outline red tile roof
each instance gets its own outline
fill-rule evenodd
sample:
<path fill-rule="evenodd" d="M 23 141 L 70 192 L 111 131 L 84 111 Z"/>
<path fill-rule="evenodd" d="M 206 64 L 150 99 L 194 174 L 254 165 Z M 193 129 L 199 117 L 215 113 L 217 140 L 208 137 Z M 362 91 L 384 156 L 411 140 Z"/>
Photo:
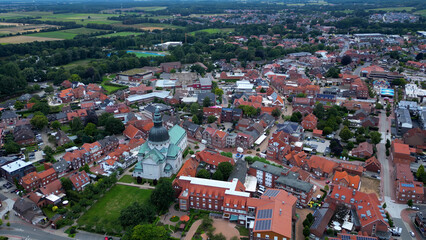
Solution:
<path fill-rule="evenodd" d="M 341 171 L 343 172 L 336 171 L 336 172 L 332 180 L 334 181 L 332 182 L 341 182 L 343 179 L 348 185 L 346 186 L 356 189 L 358 189 L 360 182 L 360 176 L 356 175 L 354 176 L 349 175 L 346 171 Z"/>
<path fill-rule="evenodd" d="M 196 158 L 200 161 L 206 162 L 206 163 L 211 165 L 218 166 L 220 162 L 221 163 L 224 162 L 228 162 L 232 164 L 233 165 L 235 165 L 235 161 L 233 158 L 229 158 L 220 154 L 221 153 L 209 150 L 203 150 L 203 151 L 196 153 Z"/>

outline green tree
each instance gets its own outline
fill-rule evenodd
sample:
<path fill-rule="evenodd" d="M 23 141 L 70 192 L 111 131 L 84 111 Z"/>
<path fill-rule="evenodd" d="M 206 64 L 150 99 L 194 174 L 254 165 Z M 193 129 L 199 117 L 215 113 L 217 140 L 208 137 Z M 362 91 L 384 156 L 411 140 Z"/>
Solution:
<path fill-rule="evenodd" d="M 416 173 L 416 177 L 421 181 L 424 182 L 426 182 L 426 173 L 423 165 L 420 165 Z"/>
<path fill-rule="evenodd" d="M 318 103 L 315 107 L 313 111 L 313 113 L 317 118 L 321 120 L 322 119 L 324 118 L 325 114 L 324 108 L 322 103 Z"/>
<path fill-rule="evenodd" d="M 197 116 L 198 115 L 193 115 L 192 120 L 193 123 L 196 124 L 200 124 L 200 122 Z"/>
<path fill-rule="evenodd" d="M 56 130 L 59 129 L 60 129 L 61 125 L 62 124 L 58 121 L 56 120 L 51 123 L 51 127 Z"/>
<path fill-rule="evenodd" d="M 407 201 L 407 205 L 410 207 L 414 206 L 413 205 L 413 201 L 414 200 L 410 199 Z"/>
<path fill-rule="evenodd" d="M 307 237 L 310 235 L 310 227 L 306 226 L 305 226 L 303 230 L 303 234 L 306 238 Z"/>
<path fill-rule="evenodd" d="M 217 87 L 214 91 L 215 95 L 219 97 L 223 97 L 221 96 L 225 93 L 224 92 L 222 89 L 218 88 Z"/>
<path fill-rule="evenodd" d="M 273 117 L 277 118 L 281 115 L 281 111 L 277 108 L 276 108 L 274 109 L 273 109 L 272 113 L 271 113 Z"/>
<path fill-rule="evenodd" d="M 302 115 L 300 112 L 293 112 L 291 116 L 290 121 L 295 122 L 299 122 L 301 121 L 303 116 Z"/>
<path fill-rule="evenodd" d="M 343 140 L 347 141 L 348 139 L 352 138 L 352 133 L 346 125 L 341 131 L 339 135 Z"/>
<path fill-rule="evenodd" d="M 203 107 L 207 107 L 211 106 L 211 99 L 209 97 L 205 97 L 203 100 Z"/>
<path fill-rule="evenodd" d="M 341 60 L 341 64 L 345 66 L 346 65 L 350 64 L 352 62 L 352 58 L 350 56 L 346 55 L 344 56 L 343 56 Z"/>
<path fill-rule="evenodd" d="M 226 237 L 221 233 L 213 235 L 210 239 L 213 240 L 226 240 Z"/>
<path fill-rule="evenodd" d="M 113 117 L 109 118 L 108 118 L 105 124 L 105 128 L 108 133 L 111 134 L 119 134 L 123 132 L 125 128 L 125 127 L 121 120 Z"/>
<path fill-rule="evenodd" d="M 76 118 L 75 118 L 71 121 L 70 126 L 71 130 L 73 133 L 77 133 L 78 131 L 83 129 L 83 125 L 80 119 L 78 117 Z"/>
<path fill-rule="evenodd" d="M 220 181 L 224 180 L 228 180 L 226 179 L 225 179 L 223 174 L 220 170 L 216 170 L 216 171 L 212 176 L 213 179 L 216 180 L 222 180 Z"/>
<path fill-rule="evenodd" d="M 388 149 L 391 147 L 391 143 L 389 139 L 387 139 L 386 142 L 385 146 L 387 150 Z"/>
<path fill-rule="evenodd" d="M 74 82 L 80 82 L 81 80 L 80 76 L 77 74 L 72 74 L 70 77 L 69 81 Z"/>
<path fill-rule="evenodd" d="M 67 192 L 71 191 L 73 188 L 73 184 L 69 178 L 66 178 L 64 177 L 60 179 L 62 185 L 64 190 Z"/>
<path fill-rule="evenodd" d="M 118 219 L 120 223 L 123 227 L 131 227 L 135 226 L 139 224 L 148 223 L 154 220 L 156 214 L 155 212 L 155 208 L 149 204 L 145 204 L 135 201 L 127 207 L 121 210 L 120 215 Z"/>
<path fill-rule="evenodd" d="M 32 108 L 32 110 L 36 112 L 37 111 L 39 111 L 46 115 L 50 113 L 50 109 L 49 105 L 45 102 L 38 101 L 40 102 L 36 102 Z"/>
<path fill-rule="evenodd" d="M 376 144 L 380 143 L 381 139 L 381 133 L 376 131 L 372 131 L 371 133 L 370 131 L 370 136 L 372 143 L 376 145 Z"/>
<path fill-rule="evenodd" d="M 200 107 L 198 103 L 195 102 L 191 104 L 190 109 L 191 114 L 195 115 L 199 111 Z"/>
<path fill-rule="evenodd" d="M 383 203 L 382 208 L 385 209 L 386 209 L 387 205 L 386 203 L 387 202 Z"/>
<path fill-rule="evenodd" d="M 109 118 L 113 117 L 113 114 L 106 112 L 104 113 L 103 113 L 99 116 L 98 121 L 98 125 L 101 126 L 105 126 L 106 123 Z"/>
<path fill-rule="evenodd" d="M 14 107 L 15 109 L 20 110 L 24 108 L 25 106 L 22 102 L 18 101 L 16 101 L 14 105 Z"/>
<path fill-rule="evenodd" d="M 347 146 L 346 146 L 348 150 L 352 150 L 354 147 L 354 143 L 352 142 L 348 142 Z"/>
<path fill-rule="evenodd" d="M 8 142 L 4 144 L 5 150 L 7 154 L 12 154 L 19 153 L 20 151 L 20 147 L 16 142 L 12 141 L 8 141 Z"/>
<path fill-rule="evenodd" d="M 324 127 L 323 131 L 323 135 L 328 135 L 332 133 L 333 131 L 333 129 L 332 128 L 327 126 L 328 127 Z"/>
<path fill-rule="evenodd" d="M 218 164 L 218 170 L 222 172 L 223 176 L 223 179 L 228 179 L 233 170 L 233 165 L 229 162 L 222 162 Z"/>
<path fill-rule="evenodd" d="M 151 195 L 150 202 L 155 206 L 156 206 L 159 211 L 162 211 L 167 210 L 171 202 L 175 199 L 174 195 L 175 193 L 172 186 L 171 181 L 164 180 L 159 182 L 156 187 L 153 191 Z"/>
<path fill-rule="evenodd" d="M 84 129 L 85 134 L 89 136 L 93 136 L 96 135 L 97 131 L 97 127 L 96 125 L 92 123 L 88 123 Z"/>
<path fill-rule="evenodd" d="M 48 125 L 48 120 L 46 116 L 42 115 L 35 115 L 30 121 L 30 122 L 34 127 L 38 129 L 42 129 L 46 126 Z"/>
<path fill-rule="evenodd" d="M 208 123 L 214 123 L 217 119 L 215 116 L 211 115 L 210 116 L 209 115 L 207 119 Z"/>
<path fill-rule="evenodd" d="M 205 169 L 201 169 L 197 172 L 196 177 L 197 177 L 201 178 L 210 179 L 210 174 L 208 170 Z"/>
<path fill-rule="evenodd" d="M 138 225 L 134 227 L 132 232 L 131 239 L 132 240 L 145 240 L 149 239 L 164 240 L 168 240 L 169 236 L 164 226 L 156 226 L 152 224 L 146 224 L 142 225 Z"/>

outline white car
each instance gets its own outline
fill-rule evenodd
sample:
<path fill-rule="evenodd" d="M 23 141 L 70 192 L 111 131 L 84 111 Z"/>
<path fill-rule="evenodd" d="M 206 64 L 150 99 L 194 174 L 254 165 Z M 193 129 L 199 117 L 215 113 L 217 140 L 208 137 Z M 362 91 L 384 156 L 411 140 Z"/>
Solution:
<path fill-rule="evenodd" d="M 410 233 L 411 237 L 415 237 L 415 233 L 412 231 L 410 231 Z"/>

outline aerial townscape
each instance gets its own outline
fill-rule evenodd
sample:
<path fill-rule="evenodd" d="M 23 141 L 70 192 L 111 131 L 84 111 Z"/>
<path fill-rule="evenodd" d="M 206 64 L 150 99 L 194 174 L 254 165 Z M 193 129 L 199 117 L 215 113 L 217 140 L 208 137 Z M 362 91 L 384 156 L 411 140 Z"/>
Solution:
<path fill-rule="evenodd" d="M 426 240 L 426 9 L 425 0 L 158 0 L 78 1 L 29 0 L 15 1 L 0 0 L 0 239 L 53 240 L 347 240 Z"/>

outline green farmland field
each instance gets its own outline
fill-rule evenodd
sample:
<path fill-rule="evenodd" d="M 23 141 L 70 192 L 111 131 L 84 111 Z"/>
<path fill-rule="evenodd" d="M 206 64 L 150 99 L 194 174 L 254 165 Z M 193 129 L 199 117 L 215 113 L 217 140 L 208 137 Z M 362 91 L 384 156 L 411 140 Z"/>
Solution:
<path fill-rule="evenodd" d="M 42 32 L 30 34 L 28 34 L 28 36 L 41 37 L 51 38 L 64 39 L 72 39 L 78 34 L 65 32 L 58 31 L 54 31 L 52 32 Z"/>
<path fill-rule="evenodd" d="M 140 35 L 144 33 L 138 32 L 118 32 L 114 33 L 108 34 L 97 36 L 99 38 L 106 38 L 110 37 L 125 36 Z"/>
<path fill-rule="evenodd" d="M 211 34 L 218 33 L 228 33 L 234 31 L 234 29 L 232 28 L 225 28 L 221 29 L 217 28 L 210 28 L 208 29 L 204 29 L 196 31 L 190 33 L 191 35 L 195 35 L 198 32 L 206 32 Z"/>

